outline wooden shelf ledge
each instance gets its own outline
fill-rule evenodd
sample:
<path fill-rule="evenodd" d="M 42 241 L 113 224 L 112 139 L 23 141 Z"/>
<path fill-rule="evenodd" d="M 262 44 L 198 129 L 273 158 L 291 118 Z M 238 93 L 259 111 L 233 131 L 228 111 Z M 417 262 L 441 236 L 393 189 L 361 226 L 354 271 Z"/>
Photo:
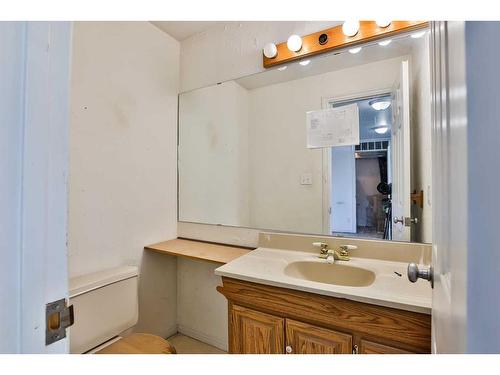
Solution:
<path fill-rule="evenodd" d="M 154 252 L 193 259 L 203 260 L 220 264 L 225 264 L 241 256 L 246 254 L 252 250 L 248 248 L 192 240 L 178 238 L 173 240 L 166 241 L 146 246 L 144 250 L 154 251 Z"/>

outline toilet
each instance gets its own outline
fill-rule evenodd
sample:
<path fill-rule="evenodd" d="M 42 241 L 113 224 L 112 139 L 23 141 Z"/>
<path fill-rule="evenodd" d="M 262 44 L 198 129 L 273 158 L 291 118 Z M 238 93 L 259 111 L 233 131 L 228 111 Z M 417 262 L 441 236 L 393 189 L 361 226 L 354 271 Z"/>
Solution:
<path fill-rule="evenodd" d="M 175 354 L 175 349 L 167 340 L 155 335 L 140 333 L 127 334 L 136 324 L 138 320 L 138 267 L 126 266 L 85 275 L 70 279 L 69 292 L 69 299 L 74 308 L 75 320 L 74 325 L 69 329 L 70 353 L 75 354 L 85 353 L 104 354 Z"/>

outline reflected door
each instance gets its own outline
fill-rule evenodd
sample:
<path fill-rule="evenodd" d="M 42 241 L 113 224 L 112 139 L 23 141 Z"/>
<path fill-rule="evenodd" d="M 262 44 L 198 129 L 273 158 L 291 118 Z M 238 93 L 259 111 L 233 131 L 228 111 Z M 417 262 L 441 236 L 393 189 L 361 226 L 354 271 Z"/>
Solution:
<path fill-rule="evenodd" d="M 392 95 L 393 117 L 393 129 L 391 134 L 392 156 L 392 239 L 398 241 L 410 241 L 411 235 L 410 228 L 411 224 L 410 220 L 411 216 L 410 187 L 410 94 L 409 79 L 409 64 L 407 60 L 403 60 L 401 64 L 399 77 L 394 86 Z"/>
<path fill-rule="evenodd" d="M 354 146 L 332 147 L 331 157 L 332 155 L 331 163 L 332 167 L 331 174 L 331 207 L 330 220 L 332 232 L 356 233 L 356 172 Z"/>

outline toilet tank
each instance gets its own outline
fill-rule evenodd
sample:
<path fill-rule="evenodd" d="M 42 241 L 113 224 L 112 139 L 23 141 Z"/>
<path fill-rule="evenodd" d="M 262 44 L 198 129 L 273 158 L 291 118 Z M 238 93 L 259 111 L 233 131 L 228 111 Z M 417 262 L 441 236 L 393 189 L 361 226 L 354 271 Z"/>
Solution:
<path fill-rule="evenodd" d="M 135 325 L 138 319 L 138 267 L 126 266 L 93 273 L 70 279 L 69 288 L 70 303 L 74 305 L 75 323 L 70 329 L 70 353 L 83 353 L 109 340 Z"/>

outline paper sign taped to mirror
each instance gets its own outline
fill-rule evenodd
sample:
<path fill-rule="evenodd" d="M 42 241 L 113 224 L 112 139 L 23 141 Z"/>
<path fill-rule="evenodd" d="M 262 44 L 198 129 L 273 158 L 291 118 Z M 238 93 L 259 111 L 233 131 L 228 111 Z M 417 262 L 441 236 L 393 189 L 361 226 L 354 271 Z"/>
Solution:
<path fill-rule="evenodd" d="M 340 146 L 353 145 L 359 144 L 359 112 L 357 103 L 343 106 L 315 111 L 310 111 L 306 113 L 307 138 L 307 148 L 319 148 Z"/>

